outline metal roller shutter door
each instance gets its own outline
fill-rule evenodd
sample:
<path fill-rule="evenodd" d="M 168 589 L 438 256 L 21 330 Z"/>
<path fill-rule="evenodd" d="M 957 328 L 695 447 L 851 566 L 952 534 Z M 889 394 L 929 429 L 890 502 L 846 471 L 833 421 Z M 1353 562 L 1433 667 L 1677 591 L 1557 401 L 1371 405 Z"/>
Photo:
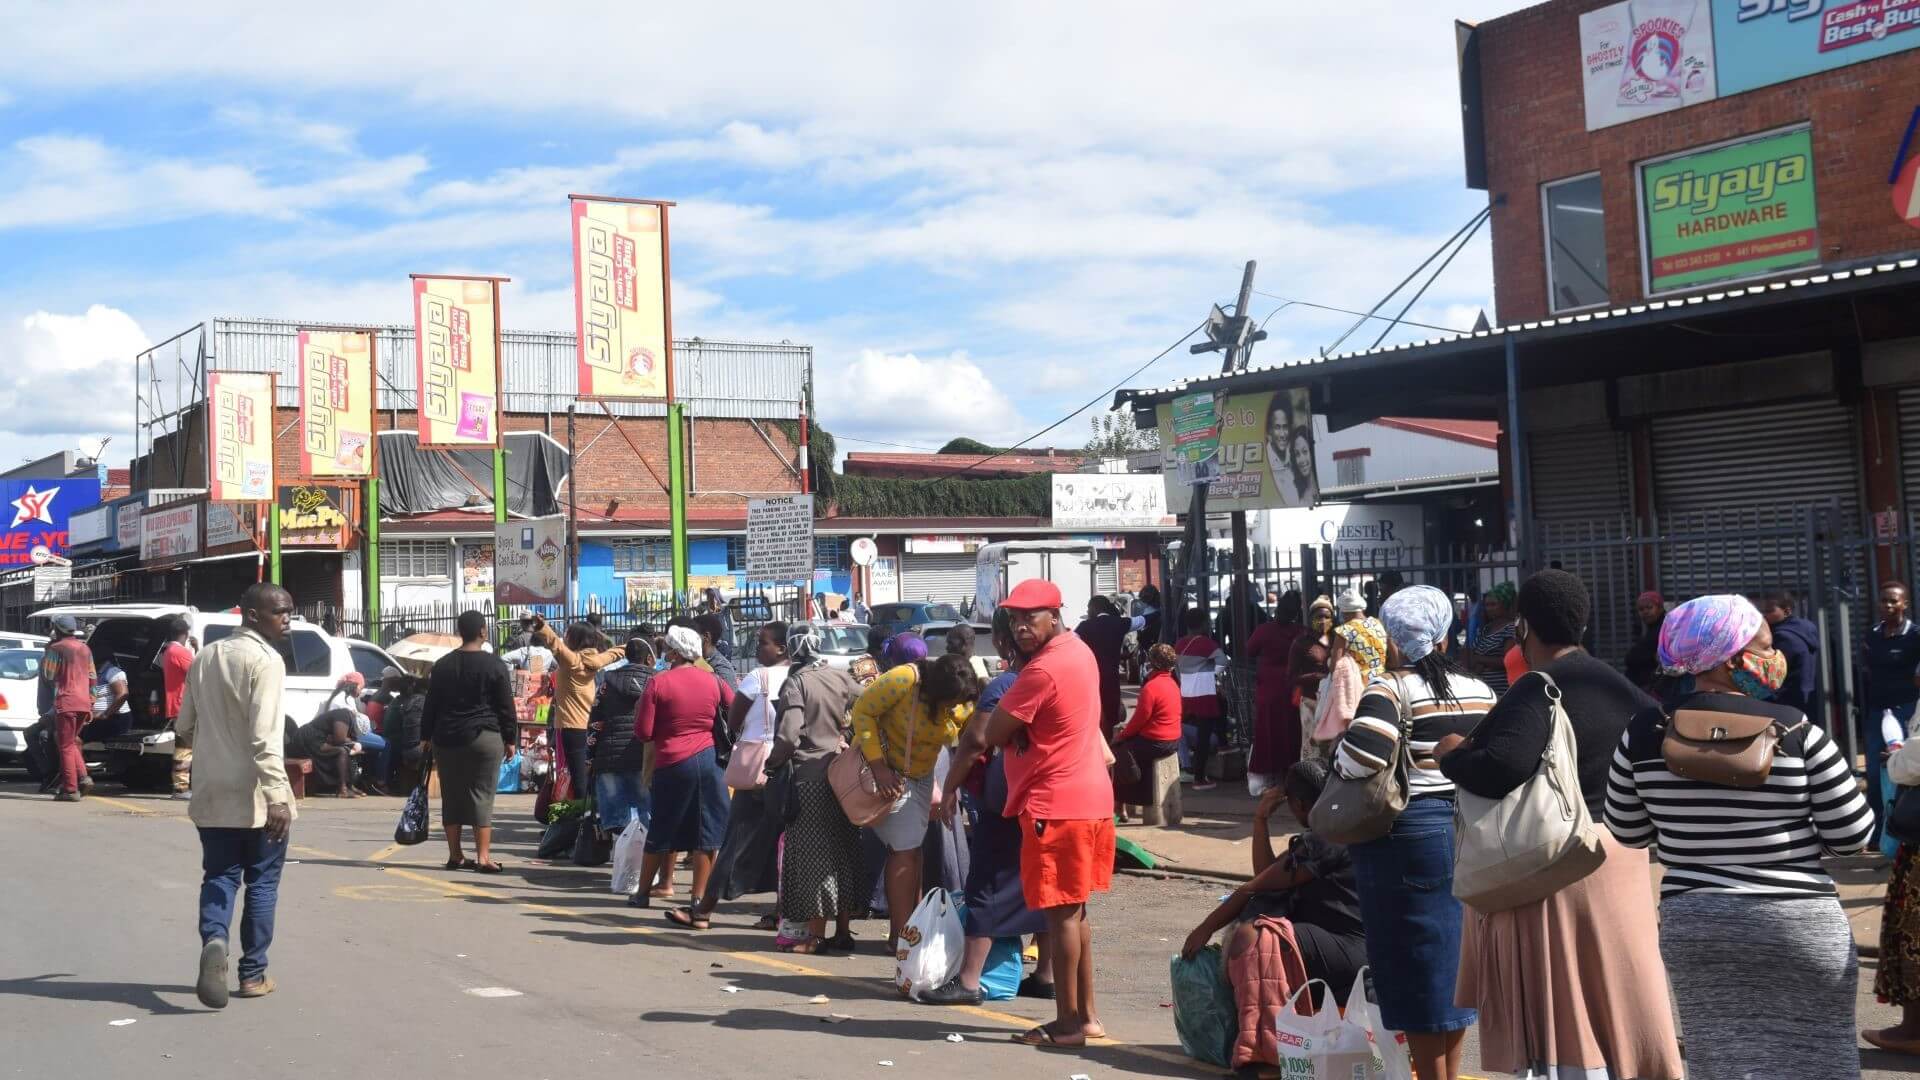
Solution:
<path fill-rule="evenodd" d="M 1908 529 L 1912 528 L 1915 521 L 1920 519 L 1920 387 L 1908 387 L 1900 390 L 1898 397 L 1898 409 L 1900 432 L 1901 485 Z M 1913 551 L 1916 571 L 1920 571 L 1920 544 L 1914 544 Z M 1915 573 L 1914 578 L 1920 578 L 1920 573 Z"/>
<path fill-rule="evenodd" d="M 1631 512 L 1624 433 L 1602 425 L 1541 432 L 1528 436 L 1533 515 L 1542 522 L 1603 522 L 1610 526 Z"/>
<path fill-rule="evenodd" d="M 1836 401 L 1809 401 L 1654 419 L 1651 430 L 1656 504 L 1662 536 L 1696 538 L 1663 542 L 1660 549 L 1660 586 L 1671 601 L 1717 591 L 1757 592 L 1781 587 L 1806 595 L 1811 587 L 1812 557 L 1802 537 L 1764 536 L 1765 531 L 1803 527 L 1800 508 L 1831 507 L 1838 512 L 1832 523 L 1841 534 L 1852 534 L 1860 528 L 1860 463 L 1853 413 Z"/>
<path fill-rule="evenodd" d="M 953 554 L 906 554 L 903 558 L 902 582 L 900 600 L 904 602 L 932 601 L 958 605 L 974 595 L 976 557 L 972 553 Z"/>
<path fill-rule="evenodd" d="M 1103 595 L 1109 595 L 1119 592 L 1118 551 L 1103 551 L 1097 553 L 1096 576 L 1096 591 Z"/>

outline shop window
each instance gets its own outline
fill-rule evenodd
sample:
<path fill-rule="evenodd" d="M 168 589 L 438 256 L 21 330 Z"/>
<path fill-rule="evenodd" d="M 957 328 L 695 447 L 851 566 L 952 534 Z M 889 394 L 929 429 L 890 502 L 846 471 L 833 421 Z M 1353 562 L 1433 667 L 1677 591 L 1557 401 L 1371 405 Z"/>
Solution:
<path fill-rule="evenodd" d="M 619 573 L 650 574 L 670 574 L 672 570 L 671 546 L 666 538 L 616 539 L 612 546 L 614 572 Z"/>
<path fill-rule="evenodd" d="M 843 570 L 851 566 L 850 548 L 851 538 L 842 536 L 816 537 L 814 542 L 815 556 L 815 566 L 822 569 Z"/>
<path fill-rule="evenodd" d="M 1547 248 L 1547 268 L 1551 310 L 1558 312 L 1601 305 L 1608 301 L 1605 228 L 1600 176 L 1593 174 L 1544 185 L 1542 194 Z"/>
<path fill-rule="evenodd" d="M 382 540 L 379 545 L 380 567 L 381 576 L 386 579 L 448 579 L 451 573 L 450 544 L 441 540 Z"/>
<path fill-rule="evenodd" d="M 1336 481 L 1339 486 L 1350 486 L 1363 484 L 1365 480 L 1366 455 L 1353 455 L 1336 458 Z"/>
<path fill-rule="evenodd" d="M 728 571 L 737 573 L 745 572 L 747 568 L 746 540 L 743 536 L 726 537 L 726 566 Z"/>

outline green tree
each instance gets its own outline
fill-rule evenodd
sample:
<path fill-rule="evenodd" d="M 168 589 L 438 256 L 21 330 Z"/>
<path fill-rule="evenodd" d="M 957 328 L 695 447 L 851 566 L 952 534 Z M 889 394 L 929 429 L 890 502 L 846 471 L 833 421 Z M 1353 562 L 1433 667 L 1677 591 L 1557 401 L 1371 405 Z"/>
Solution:
<path fill-rule="evenodd" d="M 1159 450 L 1160 445 L 1158 429 L 1141 429 L 1136 426 L 1131 413 L 1126 411 L 1114 411 L 1091 417 L 1092 437 L 1085 447 L 1085 453 L 1091 458 L 1099 459 L 1127 457 L 1133 454 Z"/>

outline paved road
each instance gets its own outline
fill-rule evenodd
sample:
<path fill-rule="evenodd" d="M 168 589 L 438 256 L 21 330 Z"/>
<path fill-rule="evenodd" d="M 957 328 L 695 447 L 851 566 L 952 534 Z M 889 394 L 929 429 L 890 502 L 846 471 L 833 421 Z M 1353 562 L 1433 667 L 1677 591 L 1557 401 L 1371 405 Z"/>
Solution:
<path fill-rule="evenodd" d="M 0 782 L 0 845 L 9 855 L 0 901 L 13 917 L 0 953 L 0 1015 L 6 1018 L 5 1072 L 22 1076 L 81 1074 L 201 1080 L 213 1069 L 239 1068 L 257 1077 L 311 1077 L 316 1068 L 382 1072 L 389 1068 L 466 1080 L 627 1075 L 813 1078 L 1145 1077 L 1209 1076 L 1178 1051 L 1166 1002 L 1166 959 L 1223 885 L 1125 876 L 1095 909 L 1102 1015 L 1118 1041 L 1073 1054 L 1036 1051 L 1009 1043 L 1008 1035 L 1050 1015 L 1043 1003 L 1017 1001 L 970 1009 L 915 1006 L 893 995 L 878 922 L 856 924 L 866 951 L 851 958 L 780 957 L 765 934 L 747 929 L 760 905 L 727 905 L 707 935 L 669 930 L 657 913 L 631 912 L 605 890 L 605 872 L 535 864 L 526 797 L 504 800 L 502 836 L 510 873 L 496 878 L 441 871 L 439 842 L 403 850 L 389 844 L 398 800 L 305 801 L 281 895 L 272 967 L 280 992 L 211 1014 L 192 995 L 198 848 L 181 803 L 116 791 L 73 806 L 33 797 L 25 784 Z"/>

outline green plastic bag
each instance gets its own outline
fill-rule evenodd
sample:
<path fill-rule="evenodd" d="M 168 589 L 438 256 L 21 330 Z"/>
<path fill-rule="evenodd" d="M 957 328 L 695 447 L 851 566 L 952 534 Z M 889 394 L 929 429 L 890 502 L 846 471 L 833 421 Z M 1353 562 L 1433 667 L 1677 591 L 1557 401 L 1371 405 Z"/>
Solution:
<path fill-rule="evenodd" d="M 1237 1008 L 1224 968 L 1222 949 L 1217 945 L 1209 945 L 1189 960 L 1177 955 L 1172 958 L 1170 973 L 1176 1032 L 1182 1048 L 1190 1057 L 1208 1064 L 1224 1067 L 1230 1066 L 1234 1044 L 1238 1036 Z"/>

